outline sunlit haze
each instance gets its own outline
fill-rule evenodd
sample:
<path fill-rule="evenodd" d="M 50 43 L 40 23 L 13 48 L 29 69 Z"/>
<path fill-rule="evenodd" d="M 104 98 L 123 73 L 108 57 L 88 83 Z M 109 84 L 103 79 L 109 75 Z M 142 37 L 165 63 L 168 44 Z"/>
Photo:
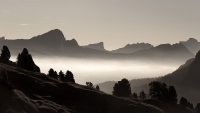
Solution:
<path fill-rule="evenodd" d="M 126 78 L 130 80 L 132 79 L 139 78 L 149 78 L 163 76 L 167 74 L 172 72 L 177 69 L 179 65 L 173 65 L 153 64 L 149 64 L 144 62 L 130 61 L 123 61 L 97 60 L 76 59 L 70 58 L 34 58 L 35 63 L 40 67 L 42 73 L 46 73 L 47 74 L 50 68 L 52 68 L 58 72 L 61 70 L 65 73 L 68 70 L 72 71 L 74 75 L 76 82 L 80 84 L 84 84 L 88 81 L 89 81 L 95 84 L 107 81 L 117 81 L 123 79 L 121 78 Z M 16 62 L 16 58 L 14 55 L 11 60 Z"/>

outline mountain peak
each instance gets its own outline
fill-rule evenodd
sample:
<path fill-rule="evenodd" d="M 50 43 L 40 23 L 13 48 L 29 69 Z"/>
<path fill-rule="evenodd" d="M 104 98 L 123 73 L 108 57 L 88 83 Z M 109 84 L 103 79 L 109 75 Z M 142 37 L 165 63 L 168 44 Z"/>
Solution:
<path fill-rule="evenodd" d="M 53 29 L 55 30 L 51 30 L 41 35 L 39 35 L 35 37 L 31 38 L 31 40 L 47 41 L 57 42 L 60 41 L 58 42 L 65 41 L 65 39 L 64 35 L 61 30 L 57 29 Z"/>
<path fill-rule="evenodd" d="M 96 49 L 97 50 L 101 50 L 105 51 L 104 44 L 103 42 L 101 42 L 97 43 L 91 44 L 84 46 L 81 47 L 87 48 Z"/>
<path fill-rule="evenodd" d="M 190 38 L 185 42 L 198 42 L 198 40 L 194 38 Z"/>
<path fill-rule="evenodd" d="M 68 40 L 65 42 L 65 46 L 70 46 L 73 47 L 71 46 L 78 47 L 79 46 L 77 41 L 73 38 L 74 39 Z"/>
<path fill-rule="evenodd" d="M 190 38 L 186 41 L 180 41 L 180 43 L 182 43 L 185 47 L 189 48 L 187 49 L 189 50 L 193 53 L 195 54 L 199 51 L 200 47 L 200 42 L 198 42 L 198 40 L 194 38 Z"/>

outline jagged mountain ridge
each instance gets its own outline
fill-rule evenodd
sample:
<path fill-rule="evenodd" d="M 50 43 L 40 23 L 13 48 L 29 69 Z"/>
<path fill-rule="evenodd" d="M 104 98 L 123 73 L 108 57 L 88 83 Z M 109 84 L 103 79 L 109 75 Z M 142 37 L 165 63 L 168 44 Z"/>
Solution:
<path fill-rule="evenodd" d="M 23 48 L 27 48 L 32 54 L 34 56 L 45 56 L 54 57 L 52 56 L 66 57 L 87 58 L 100 59 L 111 60 L 109 59 L 122 60 L 136 60 L 158 62 L 165 63 L 177 61 L 179 63 L 195 56 L 183 46 L 177 46 L 166 44 L 162 44 L 158 46 L 128 54 L 124 53 L 113 53 L 108 51 L 104 51 L 95 49 L 87 48 L 79 46 L 78 42 L 74 39 L 70 40 L 66 40 L 61 30 L 55 29 L 41 35 L 33 37 L 34 38 L 28 39 L 4 40 L 0 40 L 0 47 L 4 45 L 8 46 L 12 54 L 16 56 Z M 181 58 L 176 56 L 178 56 L 178 55 L 182 56 Z M 103 47 L 101 42 L 101 47 Z"/>
<path fill-rule="evenodd" d="M 64 42 L 66 41 L 63 34 L 60 30 L 56 29 L 55 29 L 41 35 L 36 36 L 31 38 L 32 39 L 22 39 L 10 40 L 6 40 L 0 41 L 0 45 L 7 45 L 13 54 L 17 54 L 17 50 L 19 53 L 19 49 L 20 51 L 24 48 L 26 48 L 30 51 L 34 53 L 42 54 L 53 53 L 53 52 L 57 53 L 61 52 L 60 49 Z"/>
<path fill-rule="evenodd" d="M 147 49 L 155 47 L 154 46 L 148 43 L 139 43 L 135 44 L 128 44 L 125 46 L 121 48 L 114 50 L 113 50 L 110 52 L 117 53 L 132 53 L 142 50 Z"/>
<path fill-rule="evenodd" d="M 172 44 L 174 45 L 166 44 L 162 44 L 157 46 L 153 48 L 143 50 L 135 52 L 136 53 L 131 53 L 130 55 L 136 59 L 141 59 L 145 61 L 147 58 L 152 60 L 152 62 L 160 61 L 164 62 L 168 63 L 166 62 L 171 62 L 172 64 L 178 60 L 182 62 L 184 62 L 189 59 L 194 57 L 194 54 L 189 51 L 185 46 L 179 43 L 180 44 Z"/>

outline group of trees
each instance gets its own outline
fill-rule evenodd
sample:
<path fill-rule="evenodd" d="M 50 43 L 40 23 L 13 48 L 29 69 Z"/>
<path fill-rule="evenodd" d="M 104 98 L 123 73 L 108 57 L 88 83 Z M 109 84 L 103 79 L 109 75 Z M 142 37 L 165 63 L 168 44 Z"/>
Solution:
<path fill-rule="evenodd" d="M 86 86 L 91 87 L 89 88 L 94 88 L 93 83 L 91 82 L 86 82 Z M 99 90 L 100 90 L 100 88 L 97 84 L 96 89 Z"/>
<path fill-rule="evenodd" d="M 31 71 L 36 72 L 40 72 L 40 68 L 35 64 L 32 58 L 32 56 L 31 56 L 26 48 L 24 48 L 21 54 L 19 53 L 17 57 L 17 62 L 16 62 L 18 67 Z"/>
<path fill-rule="evenodd" d="M 18 54 L 16 64 L 18 67 L 31 71 L 36 72 L 40 72 L 40 68 L 34 63 L 32 56 L 31 56 L 26 48 L 24 48 L 22 52 Z M 67 71 L 66 74 L 63 74 L 62 70 L 61 72 L 60 70 L 59 74 L 51 68 L 48 73 L 49 76 L 56 79 L 59 79 L 64 82 L 71 82 L 75 83 L 74 76 L 72 72 L 71 71 Z M 9 61 L 9 60 L 11 56 L 10 52 L 7 46 L 4 45 L 1 51 L 1 55 L 0 58 L 4 60 L 2 61 Z"/>
<path fill-rule="evenodd" d="M 6 61 L 8 61 L 10 59 L 11 55 L 9 50 L 7 46 L 4 45 L 1 51 L 1 58 Z"/>
<path fill-rule="evenodd" d="M 187 101 L 189 100 L 185 99 L 187 98 L 181 97 L 180 101 L 180 105 L 182 105 L 191 109 L 194 109 L 193 104 Z"/>
<path fill-rule="evenodd" d="M 152 98 L 165 102 L 173 103 L 176 104 L 178 100 L 177 98 L 177 94 L 175 88 L 172 86 L 169 87 L 169 89 L 165 83 L 162 83 L 158 81 L 154 81 L 150 83 L 149 84 L 150 88 L 149 89 L 149 97 Z"/>
<path fill-rule="evenodd" d="M 154 81 L 150 83 L 149 84 L 149 91 L 148 98 L 156 99 L 160 101 L 166 102 L 172 104 L 177 104 L 178 100 L 177 98 L 177 94 L 175 88 L 173 86 L 169 86 L 168 88 L 167 84 L 159 82 L 160 81 Z M 117 96 L 124 97 L 130 97 L 131 95 L 131 89 L 130 84 L 128 80 L 124 78 L 116 83 L 115 84 L 113 88 L 114 89 L 112 93 Z M 189 103 L 186 98 L 182 97 L 180 100 L 180 105 L 182 105 L 189 108 L 194 109 L 193 104 Z M 135 91 L 132 95 L 133 98 L 147 99 L 147 93 L 146 95 L 144 91 L 141 91 L 139 95 L 139 97 Z"/>
<path fill-rule="evenodd" d="M 36 72 L 40 72 L 40 68 L 35 64 L 32 58 L 32 56 L 31 56 L 26 48 L 24 48 L 22 52 L 23 53 L 19 53 L 17 58 L 16 65 L 21 68 L 31 71 Z M 10 52 L 7 46 L 4 45 L 2 48 L 1 52 L 1 56 L 0 57 L 4 62 L 8 62 L 11 56 Z"/>
<path fill-rule="evenodd" d="M 58 75 L 56 71 L 55 71 L 51 68 L 48 73 L 47 75 L 55 79 L 58 79 L 64 82 L 70 82 L 75 83 L 75 81 L 74 76 L 72 72 L 67 70 L 65 74 L 61 71 L 63 70 L 61 70 Z"/>
<path fill-rule="evenodd" d="M 144 91 L 142 90 L 139 95 L 139 97 L 134 91 L 133 95 L 131 92 L 131 86 L 129 82 L 125 77 L 124 80 L 123 78 L 120 82 L 119 80 L 117 83 L 116 82 L 113 88 L 114 89 L 112 93 L 114 94 L 112 95 L 123 97 L 130 97 L 132 95 L 133 99 L 134 98 L 137 98 L 146 99 L 146 95 Z"/>
<path fill-rule="evenodd" d="M 34 63 L 32 56 L 31 56 L 26 48 L 24 48 L 22 52 L 18 54 L 16 64 L 18 67 L 31 71 L 36 72 L 40 72 L 40 68 Z M 48 73 L 49 76 L 56 79 L 59 79 L 64 82 L 71 82 L 75 83 L 74 76 L 72 72 L 71 71 L 67 71 L 66 74 L 63 74 L 62 70 L 61 72 L 60 70 L 59 74 L 51 68 Z M 4 45 L 1 51 L 1 55 L 0 58 L 4 61 L 9 61 L 9 60 L 11 56 L 10 52 L 7 46 Z"/>
<path fill-rule="evenodd" d="M 119 80 L 117 83 L 116 82 L 113 88 L 114 90 L 112 93 L 114 94 L 112 95 L 121 96 L 127 97 L 131 95 L 131 89 L 130 84 L 128 80 L 124 78 L 124 80 L 123 78 L 120 82 Z"/>

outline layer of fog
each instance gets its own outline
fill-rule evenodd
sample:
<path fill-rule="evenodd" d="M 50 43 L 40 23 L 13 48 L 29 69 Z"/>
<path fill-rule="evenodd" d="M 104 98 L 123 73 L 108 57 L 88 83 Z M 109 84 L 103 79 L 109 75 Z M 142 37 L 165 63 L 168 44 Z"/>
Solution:
<path fill-rule="evenodd" d="M 179 65 L 174 65 L 176 64 L 170 65 L 156 64 L 149 64 L 144 62 L 132 61 L 124 61 L 104 60 L 77 59 L 71 58 L 33 58 L 35 62 L 40 68 L 42 73 L 46 73 L 47 74 L 50 68 L 52 68 L 58 72 L 61 70 L 65 73 L 68 70 L 72 71 L 74 75 L 75 81 L 80 84 L 85 84 L 86 81 L 90 81 L 94 84 L 101 83 L 107 81 L 118 81 L 122 79 L 122 78 L 126 78 L 130 80 L 132 79 L 139 78 L 144 78 L 157 77 L 165 75 L 172 72 L 177 69 Z M 12 57 L 11 59 L 12 61 L 16 61 L 16 57 Z"/>

